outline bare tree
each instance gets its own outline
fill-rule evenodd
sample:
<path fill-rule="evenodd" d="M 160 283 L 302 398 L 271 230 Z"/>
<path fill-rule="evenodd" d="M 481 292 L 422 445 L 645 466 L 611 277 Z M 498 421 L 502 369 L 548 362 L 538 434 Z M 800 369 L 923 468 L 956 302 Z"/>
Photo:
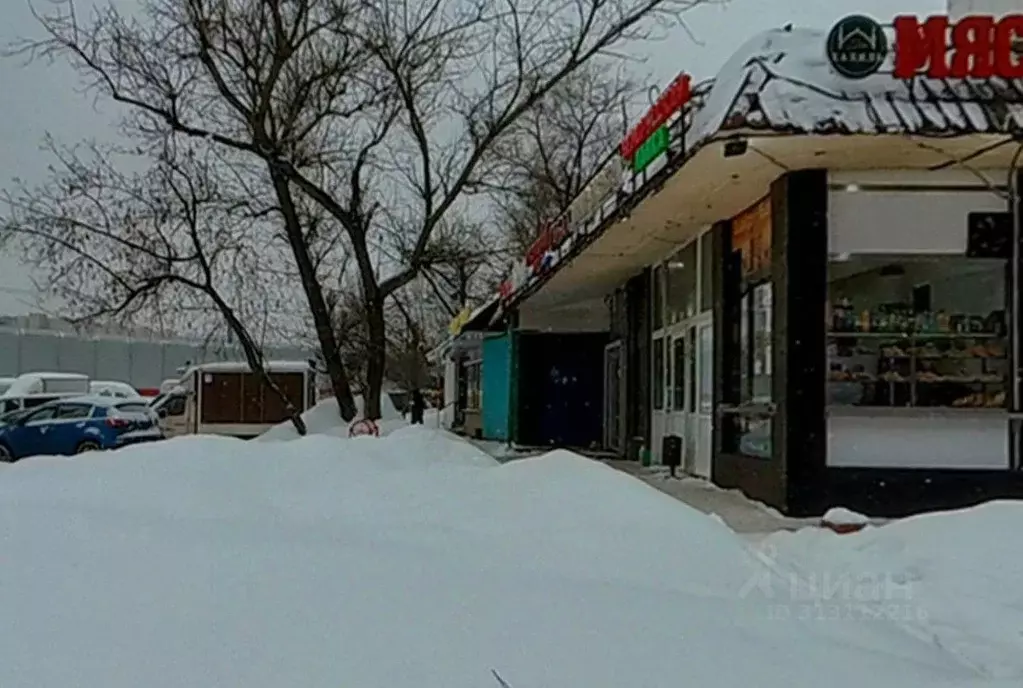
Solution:
<path fill-rule="evenodd" d="M 146 171 L 132 174 L 121 170 L 139 166 L 135 155 L 95 146 L 71 149 L 50 145 L 55 160 L 49 181 L 35 188 L 24 185 L 0 194 L 0 207 L 7 208 L 0 225 L 0 237 L 5 245 L 19 248 L 27 261 L 37 268 L 41 286 L 67 304 L 66 315 L 77 325 L 113 320 L 131 322 L 163 320 L 168 315 L 192 321 L 194 330 L 206 330 L 219 319 L 239 345 L 251 369 L 260 375 L 265 386 L 282 400 L 298 433 L 307 432 L 299 412 L 268 372 L 261 342 L 245 323 L 257 314 L 243 310 L 245 305 L 269 303 L 269 298 L 251 298 L 262 290 L 262 268 L 271 266 L 272 246 L 258 244 L 258 235 L 248 229 L 253 217 L 247 207 L 236 202 L 234 193 L 225 190 L 216 171 L 215 150 L 167 147 L 155 158 L 145 155 Z"/>
<path fill-rule="evenodd" d="M 330 312 L 299 208 L 302 198 L 310 199 L 332 218 L 320 230 L 344 232 L 358 275 L 371 348 L 367 365 L 366 416 L 379 418 L 379 396 L 386 360 L 385 300 L 433 263 L 434 233 L 451 213 L 463 208 L 472 183 L 495 173 L 487 153 L 551 91 L 593 58 L 608 58 L 627 41 L 649 38 L 652 30 L 678 19 L 681 12 L 713 0 L 501 0 L 140 0 L 140 10 L 127 14 L 110 5 L 81 20 L 69 0 L 39 19 L 47 36 L 21 45 L 22 54 L 68 60 L 91 90 L 128 108 L 123 131 L 133 139 L 148 142 L 171 131 L 246 155 L 265 174 L 276 200 L 276 216 L 283 226 L 343 418 L 354 418 L 355 410 Z M 397 262 L 374 261 L 374 249 L 385 243 L 398 255 Z"/>
<path fill-rule="evenodd" d="M 553 90 L 512 128 L 512 134 L 495 146 L 492 154 L 501 173 L 481 184 L 491 193 L 499 212 L 506 239 L 519 253 L 525 251 L 533 240 L 539 227 L 565 210 L 613 152 L 624 136 L 628 125 L 624 106 L 638 92 L 638 87 L 625 70 L 602 62 L 589 64 L 577 71 Z"/>
<path fill-rule="evenodd" d="M 428 289 L 429 300 L 438 312 L 442 312 L 450 319 L 470 304 L 477 303 L 494 294 L 509 260 L 522 255 L 518 247 L 507 245 L 502 227 L 496 226 L 492 220 L 473 222 L 460 218 L 455 218 L 437 230 L 433 241 L 434 254 L 429 266 L 425 267 L 420 276 L 422 281 Z"/>

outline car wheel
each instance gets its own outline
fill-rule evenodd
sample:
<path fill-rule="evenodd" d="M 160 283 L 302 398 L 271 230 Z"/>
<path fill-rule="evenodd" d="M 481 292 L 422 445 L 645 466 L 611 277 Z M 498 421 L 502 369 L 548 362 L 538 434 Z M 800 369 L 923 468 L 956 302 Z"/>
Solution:
<path fill-rule="evenodd" d="M 77 454 L 81 454 L 94 451 L 97 451 L 101 449 L 100 445 L 96 442 L 91 440 L 85 440 L 78 445 L 75 452 Z"/>
<path fill-rule="evenodd" d="M 0 463 L 14 463 L 14 457 L 11 451 L 4 445 L 0 443 Z"/>

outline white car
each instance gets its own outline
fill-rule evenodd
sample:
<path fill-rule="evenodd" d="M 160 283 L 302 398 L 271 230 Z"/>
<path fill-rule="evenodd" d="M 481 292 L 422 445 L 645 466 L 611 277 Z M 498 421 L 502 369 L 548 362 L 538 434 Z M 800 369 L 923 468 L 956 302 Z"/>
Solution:
<path fill-rule="evenodd" d="M 125 399 L 142 399 L 142 396 L 134 387 L 127 383 L 118 381 L 91 381 L 89 385 L 89 393 L 94 396 L 111 397 L 115 397 Z"/>

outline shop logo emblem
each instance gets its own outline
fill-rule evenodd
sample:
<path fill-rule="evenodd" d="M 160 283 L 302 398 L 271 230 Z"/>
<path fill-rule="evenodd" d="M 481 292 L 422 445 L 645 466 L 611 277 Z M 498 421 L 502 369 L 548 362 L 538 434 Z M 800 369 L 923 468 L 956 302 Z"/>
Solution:
<path fill-rule="evenodd" d="M 860 15 L 853 15 L 841 19 L 829 32 L 826 45 L 827 56 L 835 71 L 848 79 L 861 79 L 876 73 L 881 67 L 888 55 L 888 40 L 880 24 L 871 18 Z"/>

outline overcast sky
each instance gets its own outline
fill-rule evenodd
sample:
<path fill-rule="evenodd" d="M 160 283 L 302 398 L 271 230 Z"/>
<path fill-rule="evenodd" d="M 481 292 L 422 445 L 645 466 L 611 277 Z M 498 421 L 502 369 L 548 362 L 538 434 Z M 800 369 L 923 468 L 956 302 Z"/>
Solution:
<path fill-rule="evenodd" d="M 686 15 L 689 31 L 700 43 L 695 43 L 683 29 L 676 29 L 668 40 L 635 46 L 632 54 L 645 62 L 636 66 L 638 71 L 651 73 L 654 84 L 665 85 L 681 71 L 690 72 L 697 80 L 712 76 L 741 44 L 758 32 L 790 23 L 800 26 L 827 28 L 844 15 L 863 12 L 885 22 L 895 13 L 931 14 L 945 11 L 945 0 L 818 0 L 733 0 L 726 6 L 706 6 Z M 110 134 L 107 116 L 79 93 L 73 77 L 62 66 L 37 64 L 26 67 L 18 60 L 0 60 L 0 184 L 7 185 L 13 176 L 32 181 L 44 176 L 48 159 L 37 147 L 47 132 L 66 142 L 92 137 L 107 138 Z M 29 312 L 35 299 L 29 274 L 19 264 L 16 256 L 0 256 L 0 315 Z M 16 37 L 36 36 L 38 31 L 25 0 L 0 0 L 0 42 L 6 44 Z"/>

